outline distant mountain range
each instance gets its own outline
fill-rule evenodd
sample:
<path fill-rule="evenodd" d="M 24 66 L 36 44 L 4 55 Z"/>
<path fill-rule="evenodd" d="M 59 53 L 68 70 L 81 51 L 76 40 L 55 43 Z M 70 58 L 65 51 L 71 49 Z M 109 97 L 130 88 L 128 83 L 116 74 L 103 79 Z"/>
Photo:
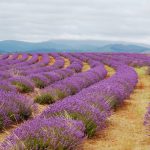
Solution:
<path fill-rule="evenodd" d="M 6 40 L 4 41 L 0 41 L 0 53 L 5 53 L 24 52 L 123 52 L 142 53 L 150 53 L 150 46 L 148 45 L 138 44 L 134 44 L 122 42 L 103 41 L 85 40 L 54 40 L 43 42 L 35 43 L 19 41 L 10 40 Z"/>

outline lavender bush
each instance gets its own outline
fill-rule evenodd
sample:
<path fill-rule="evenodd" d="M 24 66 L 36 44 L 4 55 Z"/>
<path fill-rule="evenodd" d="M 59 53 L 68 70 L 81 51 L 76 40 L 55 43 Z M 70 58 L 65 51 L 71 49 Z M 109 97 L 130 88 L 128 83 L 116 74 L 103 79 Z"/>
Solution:
<path fill-rule="evenodd" d="M 42 150 L 46 149 L 59 150 L 63 150 L 68 149 L 66 150 L 71 150 L 77 147 L 82 141 L 84 137 L 84 127 L 81 121 L 75 121 L 70 119 L 60 118 L 55 118 L 45 119 L 37 118 L 32 121 L 27 122 L 20 127 L 13 131 L 12 135 L 11 135 L 2 143 L 0 145 L 1 150 L 6 150 L 27 149 Z"/>
<path fill-rule="evenodd" d="M 1 131 L 4 127 L 5 128 L 14 123 L 28 119 L 32 114 L 32 111 L 35 106 L 33 103 L 33 101 L 25 97 L 24 96 L 14 92 L 8 92 L 1 90 L 0 91 L 0 123 L 0 129 Z"/>
<path fill-rule="evenodd" d="M 10 78 L 9 80 L 13 86 L 14 85 L 15 85 L 18 91 L 22 93 L 24 93 L 33 92 L 34 88 L 34 84 L 33 86 L 32 81 L 25 77 L 12 77 L 14 78 Z"/>
<path fill-rule="evenodd" d="M 41 91 L 39 96 L 36 97 L 36 102 L 39 102 L 43 104 L 48 102 L 51 101 L 51 103 L 55 100 L 51 100 L 52 98 L 56 100 L 54 101 L 61 99 L 70 95 L 73 95 L 80 91 L 80 90 L 89 86 L 97 82 L 105 77 L 107 73 L 103 66 L 98 66 L 86 72 L 82 73 L 75 74 L 75 75 L 70 77 L 63 80 L 61 80 L 47 87 L 43 90 Z M 52 95 L 47 97 L 46 96 L 46 95 Z"/>

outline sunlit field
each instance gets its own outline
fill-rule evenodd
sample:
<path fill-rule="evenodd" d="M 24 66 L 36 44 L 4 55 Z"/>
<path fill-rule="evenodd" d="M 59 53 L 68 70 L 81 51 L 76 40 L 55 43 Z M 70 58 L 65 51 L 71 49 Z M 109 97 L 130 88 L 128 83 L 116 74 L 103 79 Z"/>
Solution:
<path fill-rule="evenodd" d="M 16 53 L 12 54 L 1 54 L 0 57 L 0 150 L 150 150 L 150 55 L 146 54 L 112 53 Z"/>

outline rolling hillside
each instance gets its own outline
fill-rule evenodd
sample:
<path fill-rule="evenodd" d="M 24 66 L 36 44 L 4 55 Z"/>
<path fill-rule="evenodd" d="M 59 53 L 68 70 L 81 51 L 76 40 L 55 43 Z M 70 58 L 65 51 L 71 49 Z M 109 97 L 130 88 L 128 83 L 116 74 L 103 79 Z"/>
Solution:
<path fill-rule="evenodd" d="M 54 40 L 43 42 L 35 43 L 19 41 L 7 40 L 5 41 L 0 41 L 0 51 L 1 53 L 14 52 L 65 52 L 63 51 L 68 52 L 135 52 L 139 53 L 144 52 L 150 52 L 150 47 L 136 44 L 125 43 L 121 42 L 102 41 L 91 41 L 85 40 L 81 41 L 75 40 Z"/>

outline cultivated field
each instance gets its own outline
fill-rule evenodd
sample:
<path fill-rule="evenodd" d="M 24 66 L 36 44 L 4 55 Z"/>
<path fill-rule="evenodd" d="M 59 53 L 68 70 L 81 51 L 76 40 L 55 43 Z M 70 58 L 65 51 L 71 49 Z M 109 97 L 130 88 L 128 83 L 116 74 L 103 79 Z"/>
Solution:
<path fill-rule="evenodd" d="M 0 55 L 0 150 L 83 150 L 150 150 L 150 56 L 146 54 L 109 53 L 37 53 L 29 54 L 25 53 L 19 54 L 6 54 Z"/>

